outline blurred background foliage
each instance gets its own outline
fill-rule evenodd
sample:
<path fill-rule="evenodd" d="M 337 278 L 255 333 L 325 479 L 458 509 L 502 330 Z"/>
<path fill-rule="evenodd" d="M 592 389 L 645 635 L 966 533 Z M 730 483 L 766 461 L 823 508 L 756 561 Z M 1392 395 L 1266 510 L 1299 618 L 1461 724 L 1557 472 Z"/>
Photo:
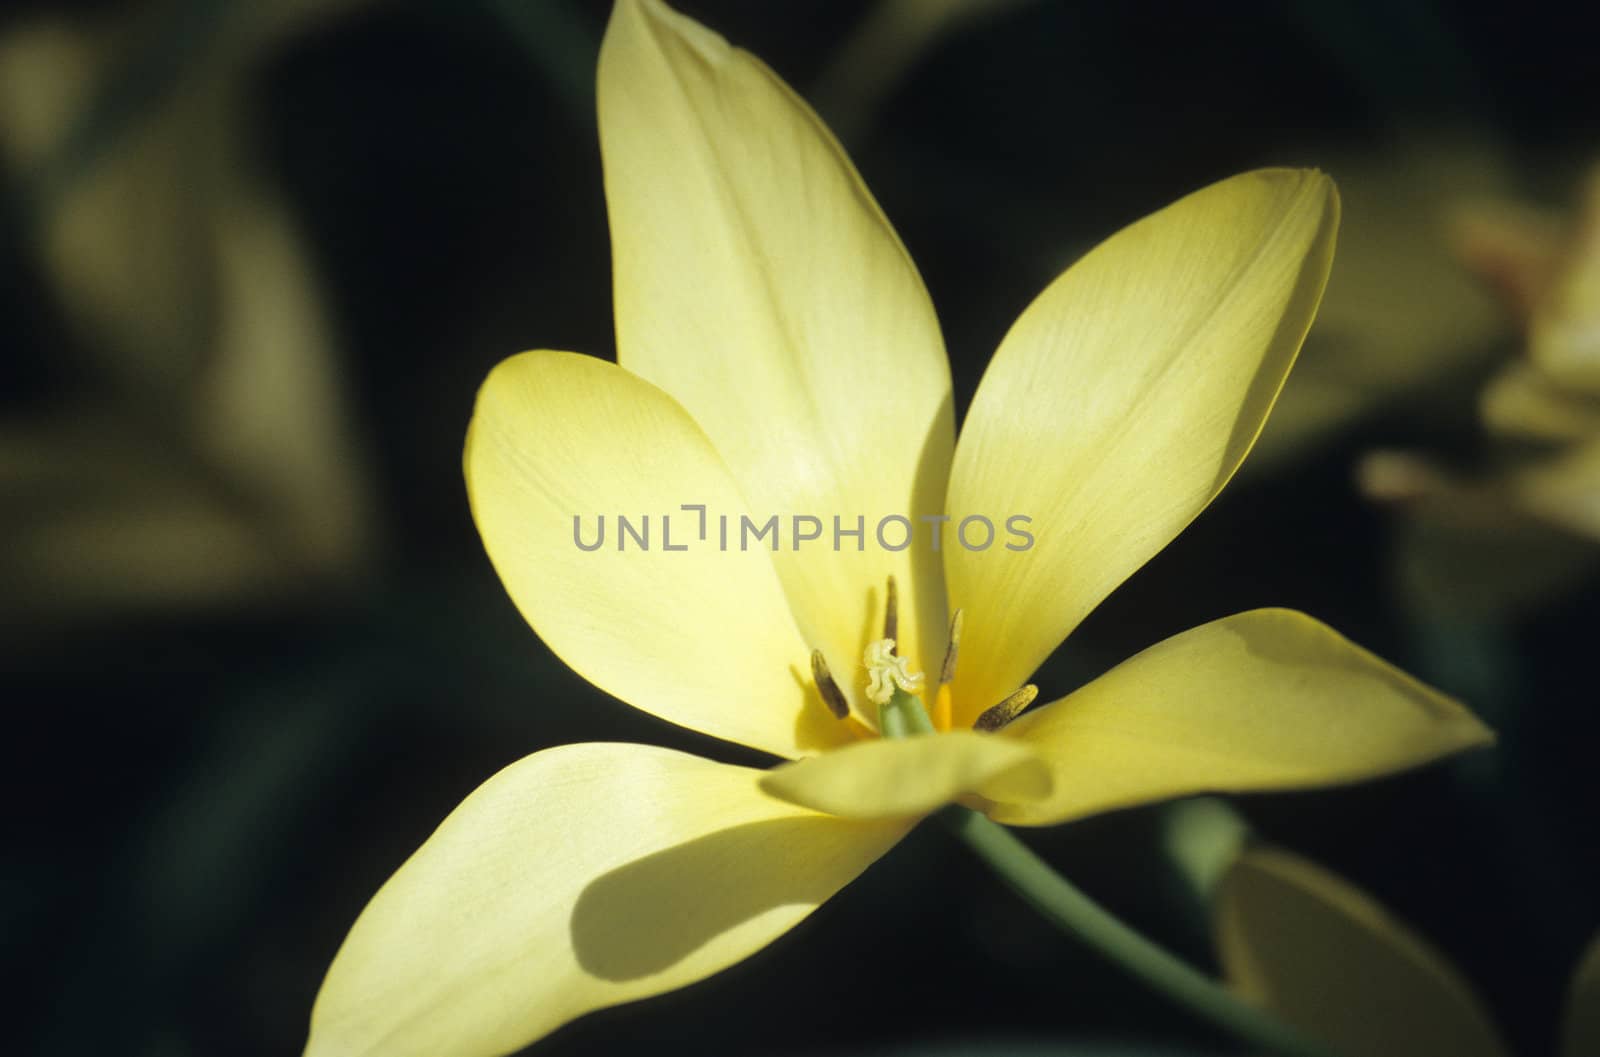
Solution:
<path fill-rule="evenodd" d="M 483 557 L 465 503 L 458 456 L 476 385 L 505 355 L 534 345 L 612 354 L 607 246 L 591 78 L 608 5 L 600 0 L 359 0 L 22 2 L 0 12 L 0 646 L 6 673 L 9 830 L 0 894 L 20 1053 L 176 1056 L 297 1053 L 321 973 L 366 898 L 465 793 L 512 759 L 569 740 L 641 740 L 746 762 L 750 755 L 660 724 L 600 694 L 565 669 L 521 623 Z M 1466 700 L 1502 733 L 1497 751 L 1361 788 L 1238 802 L 1256 830 L 1371 891 L 1456 963 L 1519 1053 L 1551 1053 L 1564 981 L 1600 919 L 1595 634 L 1600 613 L 1600 387 L 1600 205 L 1584 174 L 1600 155 L 1595 17 L 1578 8 L 1432 2 L 904 0 L 763 3 L 705 0 L 681 7 L 767 60 L 833 122 L 917 261 L 940 309 L 962 408 L 1007 324 L 1052 276 L 1100 237 L 1203 183 L 1258 164 L 1313 164 L 1334 174 L 1346 198 L 1340 249 L 1320 322 L 1251 463 L 1218 503 L 1091 618 L 1037 680 L 1056 695 L 1165 635 L 1255 605 L 1301 607 Z M 920 833 L 771 951 L 699 987 L 586 1019 L 536 1047 L 551 1055 L 653 1047 L 691 1054 L 1222 1053 L 1228 1048 L 1047 930 L 936 829 Z M 1169 819 L 1138 810 L 1028 837 L 1110 906 L 1195 959 L 1211 960 L 1204 895 L 1167 866 Z"/>

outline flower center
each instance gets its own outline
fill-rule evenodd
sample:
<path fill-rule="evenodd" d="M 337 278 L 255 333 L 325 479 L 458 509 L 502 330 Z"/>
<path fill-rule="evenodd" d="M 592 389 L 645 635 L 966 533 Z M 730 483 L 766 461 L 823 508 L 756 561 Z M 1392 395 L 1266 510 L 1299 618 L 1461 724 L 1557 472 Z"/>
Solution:
<path fill-rule="evenodd" d="M 897 687 L 910 695 L 920 692 L 925 678 L 922 673 L 909 671 L 909 660 L 895 654 L 895 639 L 884 638 L 871 643 L 866 649 L 863 660 L 868 676 L 867 698 L 880 707 L 891 699 Z"/>
<path fill-rule="evenodd" d="M 910 671 L 908 659 L 896 653 L 898 626 L 898 592 L 894 576 L 887 579 L 883 637 L 869 644 L 863 658 L 867 678 L 866 697 L 881 710 L 892 704 L 897 694 L 916 695 L 921 693 L 927 681 L 923 673 Z M 937 729 L 949 729 L 951 706 L 948 688 L 954 678 L 964 623 L 964 611 L 957 608 L 951 619 L 948 642 L 940 669 L 934 697 L 926 711 L 933 714 Z M 973 729 L 986 732 L 996 731 L 1005 726 L 1037 698 L 1038 688 L 1028 683 L 980 714 L 972 724 Z M 848 700 L 834 678 L 821 650 L 814 649 L 811 658 L 813 679 L 822 700 L 837 719 L 846 719 L 850 711 Z"/>

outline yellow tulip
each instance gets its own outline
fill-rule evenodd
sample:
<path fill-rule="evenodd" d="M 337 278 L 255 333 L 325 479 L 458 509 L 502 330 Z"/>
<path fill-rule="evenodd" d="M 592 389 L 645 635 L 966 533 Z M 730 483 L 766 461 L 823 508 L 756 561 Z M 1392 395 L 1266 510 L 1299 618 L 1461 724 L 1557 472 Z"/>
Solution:
<path fill-rule="evenodd" d="M 1510 1052 L 1470 986 L 1444 957 L 1365 894 L 1335 875 L 1289 852 L 1260 846 L 1243 853 L 1224 875 L 1216 894 L 1215 927 L 1218 952 L 1228 978 L 1242 995 L 1331 1044 L 1346 1057 L 1504 1057 Z M 1598 935 L 1580 958 L 1570 988 L 1562 1034 L 1561 1057 L 1594 1057 L 1600 1050 L 1600 940 Z"/>
<path fill-rule="evenodd" d="M 1550 446 L 1544 456 L 1507 474 L 1503 488 L 1510 506 L 1586 540 L 1600 540 L 1600 166 L 1586 177 L 1581 206 L 1563 241 L 1554 240 L 1546 258 L 1524 267 L 1536 275 L 1524 283 L 1533 291 L 1529 309 L 1527 358 L 1504 369 L 1485 389 L 1481 403 L 1485 422 L 1495 434 Z"/>
<path fill-rule="evenodd" d="M 1006 724 L 1031 695 L 1023 682 L 1096 604 L 1185 527 L 1225 485 L 1257 436 L 1311 322 L 1331 263 L 1339 200 L 1321 173 L 1265 170 L 1216 183 L 1117 233 L 1054 282 L 1017 321 L 989 367 L 956 445 L 948 367 L 930 300 L 908 255 L 842 150 L 808 108 L 759 61 L 654 0 L 618 2 L 600 54 L 599 115 L 614 263 L 618 364 L 566 352 L 528 351 L 494 369 L 480 393 L 464 456 L 471 507 L 491 560 L 520 612 L 557 655 L 596 686 L 658 717 L 795 761 L 763 772 L 642 745 L 582 744 L 536 752 L 476 790 L 373 898 L 335 958 L 313 1013 L 308 1054 L 484 1057 L 511 1052 L 588 1011 L 681 987 L 743 959 L 792 927 L 882 855 L 927 813 L 959 799 L 1008 824 L 1043 825 L 1196 791 L 1290 789 L 1358 780 L 1419 764 L 1491 738 L 1468 712 L 1302 614 L 1266 609 L 1219 620 L 1152 647 L 1080 690 Z M 845 544 L 719 545 L 717 518 L 763 524 L 770 514 L 947 528 L 942 549 Z M 874 703 L 922 686 L 936 732 L 884 739 Z M 964 518 L 1028 516 L 1031 547 L 970 549 L 955 537 Z M 574 519 L 672 513 L 650 542 L 621 534 L 590 550 Z M 890 576 L 901 590 L 893 618 L 883 591 Z M 959 651 L 950 648 L 953 609 L 961 610 Z M 867 656 L 870 679 L 845 677 Z"/>
<path fill-rule="evenodd" d="M 1358 480 L 1367 497 L 1399 508 L 1396 560 L 1399 587 L 1417 611 L 1450 620 L 1507 620 L 1571 591 L 1600 565 L 1600 560 L 1600 397 L 1600 166 L 1587 173 L 1578 209 L 1565 217 L 1505 201 L 1459 207 L 1454 226 L 1455 253 L 1486 289 L 1495 291 L 1524 332 L 1523 354 L 1500 368 L 1480 392 L 1479 411 L 1487 434 L 1489 457 L 1467 473 L 1452 469 L 1419 452 L 1381 451 L 1368 454 L 1359 465 Z"/>

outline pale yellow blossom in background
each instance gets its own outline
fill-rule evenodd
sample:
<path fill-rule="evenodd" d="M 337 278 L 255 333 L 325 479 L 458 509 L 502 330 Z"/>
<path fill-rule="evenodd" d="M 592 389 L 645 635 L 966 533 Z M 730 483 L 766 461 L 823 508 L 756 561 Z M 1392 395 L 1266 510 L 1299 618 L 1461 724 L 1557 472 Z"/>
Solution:
<path fill-rule="evenodd" d="M 25 251 L 63 317 L 66 347 L 28 352 L 70 366 L 74 397 L 0 422 L 0 633 L 27 639 L 49 628 L 108 615 L 217 607 L 313 594 L 323 604 L 361 580 L 381 546 L 358 429 L 337 381 L 341 345 L 300 219 L 260 159 L 254 94 L 278 49 L 361 5 L 362 0 L 293 0 L 274 4 L 221 5 L 209 37 L 174 62 L 171 83 L 99 130 L 91 152 L 80 126 L 122 75 L 150 64 L 146 54 L 173 5 L 91 5 L 89 10 L 19 12 L 0 28 L 0 167 L 23 192 Z"/>
<path fill-rule="evenodd" d="M 1241 994 L 1349 1057 L 1508 1057 L 1510 1051 L 1473 988 L 1437 950 L 1364 893 L 1332 873 L 1294 854 L 1267 846 L 1246 850 L 1224 874 L 1215 899 L 1216 946 L 1228 980 Z M 1595 1057 L 1600 1048 L 1600 939 L 1596 937 L 1580 958 L 1567 997 L 1559 1057 Z"/>
<path fill-rule="evenodd" d="M 1402 595 L 1422 612 L 1457 618 L 1508 617 L 1572 588 L 1600 563 L 1600 381 L 1600 167 L 1583 181 L 1577 210 L 1569 216 L 1501 199 L 1457 207 L 1454 228 L 1455 253 L 1484 286 L 1497 293 L 1522 333 L 1518 356 L 1495 373 L 1480 393 L 1480 415 L 1490 441 L 1483 463 L 1473 468 L 1446 467 L 1424 452 L 1386 451 L 1371 453 L 1360 465 L 1357 478 L 1367 496 L 1396 506 L 1402 515 L 1397 559 Z"/>

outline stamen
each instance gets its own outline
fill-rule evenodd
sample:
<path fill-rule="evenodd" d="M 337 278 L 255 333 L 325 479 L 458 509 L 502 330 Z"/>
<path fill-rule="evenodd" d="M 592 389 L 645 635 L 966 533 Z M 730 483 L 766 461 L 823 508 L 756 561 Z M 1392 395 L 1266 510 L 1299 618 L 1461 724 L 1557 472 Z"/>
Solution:
<path fill-rule="evenodd" d="M 953 681 L 958 657 L 959 644 L 964 624 L 964 609 L 957 608 L 953 614 L 950 626 L 948 643 L 941 668 L 939 684 L 948 684 Z"/>
<path fill-rule="evenodd" d="M 886 603 L 883 638 L 891 641 L 891 650 L 893 642 L 898 640 L 898 592 L 895 578 L 892 574 L 887 577 L 886 590 Z"/>
<path fill-rule="evenodd" d="M 1039 692 L 1036 685 L 1027 684 L 1015 691 L 998 704 L 983 712 L 973 724 L 973 730 L 981 732 L 995 732 L 1006 726 L 1035 700 Z"/>
<path fill-rule="evenodd" d="M 907 659 L 894 654 L 894 640 L 886 638 L 870 644 L 865 651 L 864 663 L 868 670 L 867 696 L 875 704 L 882 705 L 891 700 L 897 688 L 909 694 L 917 693 L 921 688 L 924 678 L 923 674 L 910 672 Z"/>
<path fill-rule="evenodd" d="M 822 652 L 818 649 L 813 651 L 811 658 L 812 675 L 822 700 L 836 718 L 845 719 L 849 712 L 848 704 L 839 686 L 831 674 Z"/>

